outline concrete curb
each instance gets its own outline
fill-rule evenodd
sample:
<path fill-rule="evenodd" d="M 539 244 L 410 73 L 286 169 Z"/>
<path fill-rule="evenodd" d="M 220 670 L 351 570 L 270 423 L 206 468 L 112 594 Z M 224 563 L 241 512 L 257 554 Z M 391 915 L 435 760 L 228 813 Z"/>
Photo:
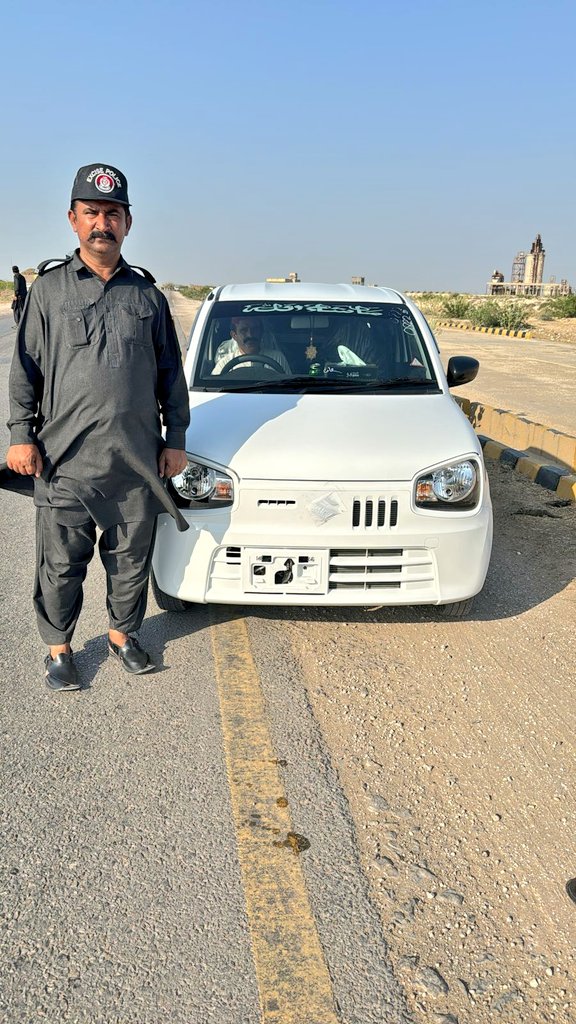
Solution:
<path fill-rule="evenodd" d="M 569 470 L 540 462 L 534 457 L 524 452 L 507 447 L 500 442 L 494 441 L 483 435 L 478 435 L 486 458 L 495 459 L 507 465 L 542 486 L 556 493 L 560 499 L 576 501 L 576 475 L 570 474 Z"/>
<path fill-rule="evenodd" d="M 460 406 L 478 433 L 501 443 L 505 446 L 531 454 L 546 464 L 552 463 L 564 468 L 570 473 L 576 473 L 576 437 L 505 410 L 494 408 L 481 402 L 455 396 L 455 400 Z"/>
<path fill-rule="evenodd" d="M 494 328 L 480 327 L 472 325 L 459 323 L 454 321 L 438 321 L 435 326 L 440 327 L 502 336 L 530 339 L 534 337 L 533 332 L 529 331 L 515 331 L 498 328 Z"/>
<path fill-rule="evenodd" d="M 454 396 L 455 400 L 477 431 L 485 456 L 505 463 L 518 472 L 539 484 L 557 493 L 560 499 L 576 501 L 576 438 L 513 414 L 506 410 L 499 410 L 468 399 Z M 482 432 L 478 430 L 481 424 Z"/>

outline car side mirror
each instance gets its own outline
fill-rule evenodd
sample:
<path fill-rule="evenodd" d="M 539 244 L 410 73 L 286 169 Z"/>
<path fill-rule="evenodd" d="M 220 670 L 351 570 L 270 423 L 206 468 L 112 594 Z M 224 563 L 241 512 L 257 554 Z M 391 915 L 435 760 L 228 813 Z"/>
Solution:
<path fill-rule="evenodd" d="M 447 370 L 447 381 L 449 387 L 454 387 L 466 384 L 472 381 L 476 378 L 479 368 L 479 363 L 476 359 L 466 356 L 454 356 L 449 359 Z"/>

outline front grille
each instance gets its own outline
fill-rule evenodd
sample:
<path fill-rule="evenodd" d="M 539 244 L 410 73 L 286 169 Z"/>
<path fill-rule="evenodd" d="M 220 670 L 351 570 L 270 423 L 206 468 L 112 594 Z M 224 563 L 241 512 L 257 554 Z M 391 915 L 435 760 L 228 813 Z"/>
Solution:
<path fill-rule="evenodd" d="M 377 499 L 369 498 L 365 499 L 354 499 L 352 509 L 352 529 L 369 529 L 373 528 L 380 529 L 392 528 L 397 525 L 398 515 L 398 501 L 395 499 L 388 501 L 382 498 Z"/>
<path fill-rule="evenodd" d="M 227 547 L 225 552 L 226 560 L 227 564 L 240 564 L 241 558 L 241 549 L 238 545 L 237 547 Z"/>
<path fill-rule="evenodd" d="M 434 570 L 431 555 L 427 549 L 382 548 L 384 549 L 331 549 L 329 560 L 329 590 L 344 589 L 367 590 L 376 589 L 407 588 L 434 583 Z"/>

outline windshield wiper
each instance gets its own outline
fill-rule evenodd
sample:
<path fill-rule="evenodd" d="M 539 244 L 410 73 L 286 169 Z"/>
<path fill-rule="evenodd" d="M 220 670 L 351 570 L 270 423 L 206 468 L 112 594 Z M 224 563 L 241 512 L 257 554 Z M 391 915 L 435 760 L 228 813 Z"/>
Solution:
<path fill-rule="evenodd" d="M 294 377 L 252 382 L 227 382 L 233 386 L 219 388 L 220 391 L 239 391 L 243 392 L 258 391 L 324 390 L 335 391 L 364 390 L 368 391 L 418 388 L 431 388 L 438 389 L 437 381 L 408 378 L 393 378 L 385 380 L 374 378 L 317 377 L 306 375 Z"/>
<path fill-rule="evenodd" d="M 297 376 L 298 377 L 268 379 L 254 382 L 242 381 L 235 382 L 231 380 L 225 383 L 232 386 L 222 387 L 222 383 L 218 389 L 219 391 L 259 391 L 281 389 L 300 388 L 307 384 L 311 381 L 316 382 L 319 378 L 311 378 L 307 375 Z"/>
<path fill-rule="evenodd" d="M 438 390 L 438 384 L 436 380 L 430 380 L 418 378 L 403 377 L 401 378 L 393 378 L 385 380 L 381 380 L 372 382 L 372 386 L 383 389 L 392 389 L 396 387 L 403 389 L 411 388 L 432 387 Z"/>
<path fill-rule="evenodd" d="M 407 377 L 386 379 L 374 378 L 350 378 L 337 376 L 321 377 L 301 375 L 288 378 L 278 378 L 255 381 L 224 381 L 220 379 L 213 388 L 195 386 L 194 390 L 210 391 L 215 389 L 221 393 L 242 392 L 289 391 L 327 391 L 331 392 L 392 390 L 396 389 L 403 390 L 426 388 L 440 389 L 436 381 Z"/>

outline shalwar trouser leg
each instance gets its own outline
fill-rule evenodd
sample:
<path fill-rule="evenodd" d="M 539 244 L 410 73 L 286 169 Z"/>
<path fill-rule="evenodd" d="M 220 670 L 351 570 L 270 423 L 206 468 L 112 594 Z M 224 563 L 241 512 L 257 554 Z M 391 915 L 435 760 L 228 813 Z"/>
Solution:
<path fill-rule="evenodd" d="M 148 586 L 156 524 L 156 519 L 153 517 L 148 520 L 114 525 L 103 532 L 99 542 L 100 557 L 107 575 L 107 605 L 110 628 L 127 634 L 138 630 L 144 618 L 147 604 Z"/>
<path fill-rule="evenodd" d="M 83 599 L 83 585 L 96 542 L 96 525 L 85 511 L 53 508 L 38 508 L 36 537 L 37 549 L 36 577 L 33 600 L 41 638 L 49 646 L 70 643 L 81 611 Z M 107 605 L 110 628 L 127 633 L 136 631 L 140 627 L 146 610 L 148 583 L 155 527 L 155 518 L 141 522 L 117 524 L 102 532 L 99 543 L 100 556 L 107 576 Z"/>

